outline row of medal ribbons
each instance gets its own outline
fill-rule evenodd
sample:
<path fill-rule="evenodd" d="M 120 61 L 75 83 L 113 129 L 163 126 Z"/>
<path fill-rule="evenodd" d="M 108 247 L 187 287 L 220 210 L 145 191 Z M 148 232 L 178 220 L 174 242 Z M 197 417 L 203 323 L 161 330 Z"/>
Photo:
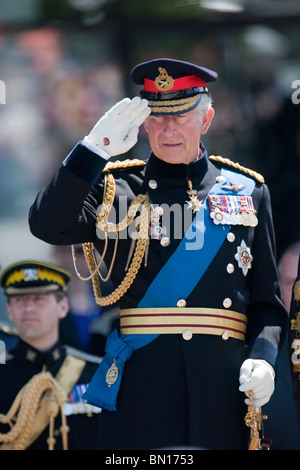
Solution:
<path fill-rule="evenodd" d="M 255 214 L 256 211 L 253 204 L 253 200 L 251 196 L 225 195 L 220 195 L 212 194 L 208 195 L 208 199 L 210 212 L 210 216 L 215 224 L 237 225 L 241 225 L 254 227 L 258 224 L 258 220 Z"/>
<path fill-rule="evenodd" d="M 88 404 L 82 397 L 88 387 L 88 384 L 80 384 L 74 386 L 74 387 L 68 396 L 68 401 L 64 405 L 64 415 L 69 416 L 75 414 L 87 414 L 100 413 L 102 409 Z"/>

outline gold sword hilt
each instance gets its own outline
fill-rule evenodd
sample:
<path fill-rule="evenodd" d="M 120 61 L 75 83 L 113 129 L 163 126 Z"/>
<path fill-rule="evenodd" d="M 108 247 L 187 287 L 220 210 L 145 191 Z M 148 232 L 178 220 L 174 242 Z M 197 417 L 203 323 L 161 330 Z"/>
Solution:
<path fill-rule="evenodd" d="M 261 439 L 262 421 L 268 419 L 267 415 L 262 415 L 261 411 L 261 407 L 254 407 L 252 400 L 253 396 L 253 392 L 251 389 L 249 392 L 249 401 L 248 410 L 246 415 L 244 419 L 246 426 L 250 427 L 250 439 L 249 450 L 266 450 L 270 444 L 270 440 Z"/>

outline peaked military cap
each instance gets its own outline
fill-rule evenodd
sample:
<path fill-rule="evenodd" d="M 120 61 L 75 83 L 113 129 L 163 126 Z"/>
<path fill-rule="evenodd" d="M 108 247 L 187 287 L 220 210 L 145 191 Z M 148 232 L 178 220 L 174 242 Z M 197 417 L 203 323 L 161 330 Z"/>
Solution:
<path fill-rule="evenodd" d="M 139 64 L 132 69 L 131 76 L 134 82 L 139 85 L 143 85 L 143 89 L 140 92 L 141 97 L 147 99 L 153 115 L 167 115 L 180 114 L 193 110 L 199 103 L 203 93 L 209 93 L 205 83 L 215 81 L 219 75 L 211 70 L 188 62 L 165 58 L 160 58 Z"/>
<path fill-rule="evenodd" d="M 67 270 L 51 264 L 35 261 L 22 261 L 9 265 L 1 274 L 0 281 L 6 295 L 7 296 L 37 294 L 44 294 L 59 291 L 66 291 L 71 275 Z"/>

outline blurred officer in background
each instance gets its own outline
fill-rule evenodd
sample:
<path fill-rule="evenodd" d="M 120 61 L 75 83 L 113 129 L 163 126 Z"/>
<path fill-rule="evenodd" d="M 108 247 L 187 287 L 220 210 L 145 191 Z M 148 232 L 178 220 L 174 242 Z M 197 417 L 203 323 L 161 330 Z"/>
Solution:
<path fill-rule="evenodd" d="M 274 393 L 269 401 L 264 408 L 264 413 L 269 417 L 264 423 L 265 435 L 272 439 L 271 449 L 276 450 L 300 450 L 300 435 L 297 421 L 295 403 L 293 392 L 291 370 L 291 358 L 293 351 L 290 347 L 289 342 L 289 329 L 287 329 L 283 345 L 278 355 L 276 381 L 276 385 Z M 281 257 L 278 264 L 281 298 L 289 314 L 290 312 L 293 290 L 293 286 L 297 277 L 300 248 L 300 242 L 295 242 L 286 248 Z"/>
<path fill-rule="evenodd" d="M 81 398 L 101 360 L 97 357 L 91 356 L 74 349 L 70 350 L 60 343 L 59 334 L 59 322 L 67 316 L 69 308 L 67 293 L 67 286 L 70 279 L 69 272 L 52 264 L 36 261 L 21 261 L 8 266 L 1 274 L 1 284 L 7 299 L 7 310 L 9 318 L 13 323 L 19 338 L 16 347 L 7 354 L 6 363 L 0 366 L 0 449 L 22 450 L 27 449 L 49 450 L 56 449 L 74 450 L 96 449 L 100 418 L 100 409 L 89 405 Z"/>

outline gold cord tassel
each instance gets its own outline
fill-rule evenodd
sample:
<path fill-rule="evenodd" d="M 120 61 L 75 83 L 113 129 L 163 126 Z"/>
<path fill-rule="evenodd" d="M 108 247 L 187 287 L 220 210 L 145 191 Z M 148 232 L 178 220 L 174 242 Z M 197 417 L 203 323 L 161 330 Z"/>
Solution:
<path fill-rule="evenodd" d="M 97 226 L 101 225 L 102 228 L 105 232 L 110 231 L 114 231 L 118 232 L 122 229 L 127 227 L 133 220 L 140 207 L 140 222 L 138 234 L 135 245 L 132 249 L 134 250 L 133 256 L 129 268 L 127 265 L 127 271 L 123 280 L 117 288 L 110 294 L 104 297 L 102 296 L 98 273 L 99 265 L 97 266 L 94 253 L 94 248 L 92 243 L 83 243 L 82 246 L 91 277 L 95 299 L 96 303 L 101 306 L 111 305 L 117 302 L 127 291 L 135 279 L 140 268 L 144 257 L 146 253 L 148 244 L 150 222 L 151 210 L 151 206 L 148 195 L 138 195 L 132 202 L 130 206 L 126 217 L 120 223 L 116 225 L 108 223 L 101 219 L 97 218 Z M 108 271 L 111 272 L 112 265 Z"/>
<path fill-rule="evenodd" d="M 69 427 L 67 424 L 67 420 L 65 415 L 63 411 L 63 407 L 61 405 L 61 420 L 62 424 L 60 428 L 61 433 L 62 437 L 63 450 L 68 450 L 68 439 Z"/>
<path fill-rule="evenodd" d="M 107 173 L 104 179 L 104 194 L 102 203 L 96 221 L 96 228 L 105 233 L 105 241 L 104 250 L 99 263 L 96 260 L 93 244 L 89 242 L 81 243 L 90 274 L 87 278 L 83 278 L 78 271 L 76 264 L 75 251 L 73 246 L 71 246 L 75 271 L 78 277 L 83 280 L 91 280 L 96 303 L 101 306 L 107 306 L 116 303 L 127 291 L 135 279 L 145 256 L 145 266 L 148 260 L 146 259 L 148 244 L 151 211 L 151 207 L 148 194 L 139 194 L 134 198 L 129 207 L 126 216 L 117 224 L 108 221 L 108 217 L 112 208 L 116 192 L 116 184 L 112 173 Z M 136 216 L 139 209 L 141 215 L 135 219 L 139 221 L 139 231 L 135 243 L 133 242 L 131 248 L 132 252 L 129 253 L 127 265 L 125 270 L 126 274 L 123 280 L 115 290 L 110 295 L 103 297 L 101 291 L 99 277 L 104 281 L 108 280 L 112 270 L 116 255 L 118 239 L 118 232 L 124 230 L 132 223 Z M 111 265 L 108 270 L 108 274 L 104 280 L 99 270 L 107 250 L 108 239 L 107 232 L 114 232 L 116 236 L 115 246 Z M 136 166 L 136 161 L 133 162 L 129 161 L 125 163 L 126 167 Z M 124 164 L 119 162 L 117 166 L 124 167 Z M 142 164 L 138 160 L 138 165 Z"/>
<path fill-rule="evenodd" d="M 41 412 L 45 409 L 45 413 L 39 415 L 41 420 L 47 424 L 49 421 L 49 432 L 48 445 L 50 450 L 54 449 L 55 442 L 54 433 L 54 420 L 58 413 L 58 409 L 67 401 L 67 395 L 49 372 L 42 372 L 34 376 L 31 379 L 20 391 L 14 401 L 10 409 L 6 415 L 0 414 L 0 423 L 10 423 L 11 429 L 6 433 L 0 433 L 0 450 L 24 450 L 30 446 L 36 439 L 41 431 L 37 428 L 38 424 L 37 414 Z"/>

